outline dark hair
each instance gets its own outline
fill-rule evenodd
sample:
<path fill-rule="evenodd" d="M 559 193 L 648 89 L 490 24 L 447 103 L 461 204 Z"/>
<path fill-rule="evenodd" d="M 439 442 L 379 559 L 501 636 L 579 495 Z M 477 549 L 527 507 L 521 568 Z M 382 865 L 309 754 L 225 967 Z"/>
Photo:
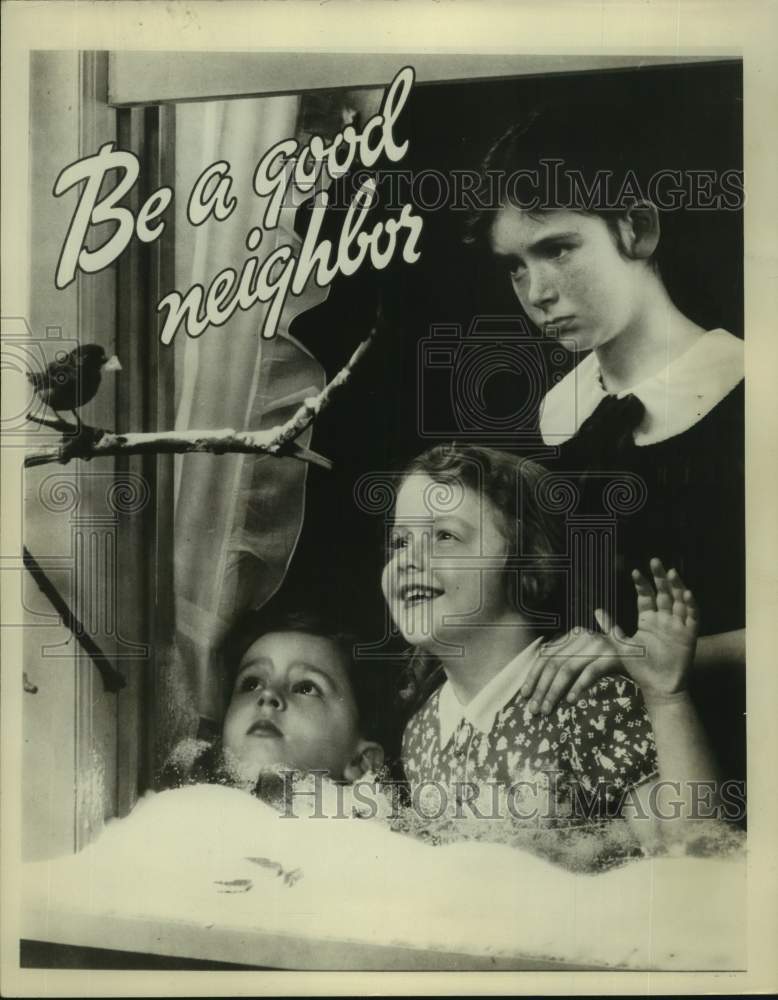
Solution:
<path fill-rule="evenodd" d="M 221 644 L 219 656 L 224 672 L 225 712 L 242 658 L 253 643 L 263 636 L 273 632 L 302 633 L 327 639 L 335 645 L 342 657 L 357 709 L 360 730 L 363 737 L 371 738 L 384 745 L 388 723 L 381 715 L 390 698 L 390 686 L 385 675 L 371 665 L 358 663 L 355 657 L 356 635 L 340 628 L 332 618 L 313 610 L 270 610 L 264 608 L 245 611 L 235 622 Z M 177 787 L 184 784 L 202 783 L 233 784 L 236 777 L 224 755 L 220 731 L 210 733 L 208 739 L 192 739 L 181 741 L 170 755 L 161 772 L 161 787 Z M 272 787 L 273 780 L 271 776 L 265 779 Z"/>
<path fill-rule="evenodd" d="M 538 616 L 537 628 L 542 632 L 554 632 L 559 629 L 563 610 L 564 574 L 554 567 L 555 560 L 563 551 L 563 522 L 544 499 L 543 480 L 548 471 L 534 461 L 492 448 L 453 442 L 432 447 L 412 460 L 403 471 L 402 478 L 415 474 L 424 474 L 436 482 L 449 486 L 456 484 L 477 492 L 488 499 L 500 516 L 502 532 L 512 555 L 532 559 L 532 566 L 505 573 L 506 597 L 523 614 Z M 442 666 L 435 657 L 417 650 L 412 650 L 404 673 L 401 700 L 417 708 L 443 680 Z"/>
<path fill-rule="evenodd" d="M 250 646 L 261 637 L 272 632 L 293 632 L 309 634 L 330 640 L 341 654 L 358 712 L 360 730 L 364 737 L 378 739 L 383 732 L 384 722 L 380 716 L 380 709 L 386 701 L 386 679 L 381 670 L 371 664 L 357 662 L 355 651 L 359 640 L 356 634 L 344 628 L 332 616 L 310 608 L 303 609 L 272 611 L 261 609 L 247 611 L 237 620 L 225 639 L 222 648 L 222 660 L 225 669 L 226 693 L 229 697 L 242 658 Z"/>
<path fill-rule="evenodd" d="M 226 671 L 226 678 L 231 685 L 234 681 L 242 658 L 251 645 L 263 636 L 273 632 L 289 632 L 309 634 L 330 640 L 338 649 L 347 665 L 349 676 L 353 667 L 353 647 L 356 640 L 354 636 L 339 628 L 335 622 L 312 610 L 270 611 L 263 609 L 250 609 L 242 614 L 235 622 L 225 638 L 222 647 L 222 658 Z"/>
<path fill-rule="evenodd" d="M 654 134 L 637 108 L 567 103 L 534 110 L 504 132 L 488 151 L 481 167 L 481 182 L 475 193 L 476 202 L 480 207 L 472 212 L 466 222 L 465 243 L 486 244 L 497 211 L 507 204 L 527 210 L 530 215 L 554 209 L 566 209 L 600 216 L 615 234 L 617 221 L 624 211 L 644 196 L 655 154 L 647 139 Z"/>

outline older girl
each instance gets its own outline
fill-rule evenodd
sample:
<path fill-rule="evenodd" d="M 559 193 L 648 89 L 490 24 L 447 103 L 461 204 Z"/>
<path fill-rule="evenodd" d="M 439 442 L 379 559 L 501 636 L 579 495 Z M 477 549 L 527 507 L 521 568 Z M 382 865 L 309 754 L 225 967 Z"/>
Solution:
<path fill-rule="evenodd" d="M 677 150 L 669 160 L 661 159 L 661 131 L 631 109 L 552 108 L 509 130 L 493 147 L 484 165 L 485 177 L 513 178 L 517 183 L 503 183 L 499 202 L 473 219 L 471 237 L 486 244 L 502 263 L 519 303 L 533 324 L 582 358 L 574 369 L 548 392 L 541 407 L 540 428 L 554 468 L 568 472 L 583 492 L 580 513 L 601 518 L 604 477 L 629 475 L 643 486 L 643 505 L 619 521 L 618 544 L 607 579 L 617 581 L 615 614 L 625 621 L 634 620 L 628 571 L 658 554 L 673 561 L 697 596 L 705 616 L 694 660 L 695 699 L 712 734 L 725 775 L 745 778 L 745 574 L 743 341 L 725 330 L 707 328 L 680 309 L 668 291 L 669 268 L 662 225 L 670 223 L 670 237 L 690 260 L 699 249 L 683 237 L 679 211 L 661 213 L 644 192 L 662 193 L 657 168 L 684 167 Z M 532 673 L 533 700 L 549 708 L 574 683 L 571 700 L 600 674 L 614 667 L 599 640 L 583 637 L 558 658 L 550 658 Z M 533 177 L 545 161 L 556 166 L 541 173 L 545 186 L 530 190 L 515 179 Z M 603 592 L 593 592 L 588 611 L 608 600 Z"/>

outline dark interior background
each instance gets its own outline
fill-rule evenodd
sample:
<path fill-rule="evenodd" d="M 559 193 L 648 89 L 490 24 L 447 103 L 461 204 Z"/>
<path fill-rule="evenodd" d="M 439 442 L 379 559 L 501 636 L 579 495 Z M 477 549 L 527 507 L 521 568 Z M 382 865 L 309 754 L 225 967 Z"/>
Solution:
<path fill-rule="evenodd" d="M 458 436 L 449 398 L 450 381 L 444 368 L 424 372 L 426 434 L 420 434 L 418 349 L 433 324 L 458 324 L 466 331 L 476 316 L 504 317 L 515 329 L 520 310 L 506 278 L 485 253 L 463 245 L 464 213 L 443 208 L 427 212 L 414 208 L 424 219 L 420 259 L 414 266 L 395 261 L 381 273 L 366 264 L 352 277 L 335 279 L 327 302 L 297 319 L 291 331 L 312 350 L 332 377 L 373 324 L 380 299 L 384 318 L 382 332 L 346 390 L 316 422 L 313 447 L 335 461 L 332 473 L 310 467 L 304 528 L 283 589 L 274 603 L 294 607 L 316 605 L 332 613 L 343 625 L 378 643 L 378 655 L 399 647 L 380 643 L 387 623 L 379 586 L 385 519 L 361 512 L 353 498 L 354 481 L 363 473 L 395 470 L 426 446 Z M 742 170 L 742 66 L 737 62 L 514 78 L 497 81 L 416 85 L 401 118 L 400 135 L 411 143 L 400 168 L 411 171 L 476 169 L 495 138 L 534 107 L 549 101 L 596 102 L 606 117 L 610 108 L 635 108 L 659 159 L 668 169 Z M 680 210 L 665 220 L 662 274 L 678 307 L 707 328 L 723 327 L 742 337 L 743 295 L 742 211 Z M 495 374 L 486 385 L 486 405 L 494 414 L 513 413 L 523 387 L 518 376 Z M 329 214 L 327 233 L 336 239 L 344 213 L 334 209 Z M 518 447 L 531 448 L 533 417 Z M 384 660 L 387 677 L 398 671 L 397 661 Z M 555 368 L 572 366 L 576 358 L 554 359 Z M 490 443 L 510 449 L 512 444 L 501 438 Z M 305 212 L 300 212 L 299 227 L 305 227 Z"/>

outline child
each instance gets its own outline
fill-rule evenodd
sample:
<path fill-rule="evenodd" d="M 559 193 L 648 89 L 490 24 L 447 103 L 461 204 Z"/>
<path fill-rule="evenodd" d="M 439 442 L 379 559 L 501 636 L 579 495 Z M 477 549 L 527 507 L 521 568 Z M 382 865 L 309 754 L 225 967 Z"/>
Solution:
<path fill-rule="evenodd" d="M 521 788 L 558 818 L 588 802 L 589 814 L 632 815 L 636 820 L 658 815 L 657 781 L 681 783 L 673 791 L 686 807 L 669 814 L 669 824 L 677 827 L 689 814 L 694 782 L 714 779 L 715 769 L 686 687 L 695 645 L 698 613 L 692 596 L 674 570 L 667 574 L 658 559 L 651 562 L 656 592 L 638 571 L 633 574 L 640 616 L 637 633 L 630 640 L 614 630 L 615 642 L 629 677 L 604 676 L 573 704 L 566 704 L 547 715 L 531 714 L 524 690 L 528 675 L 541 656 L 544 637 L 560 623 L 554 616 L 564 575 L 559 523 L 543 491 L 544 470 L 534 463 L 488 448 L 452 445 L 434 447 L 414 460 L 403 475 L 396 500 L 390 557 L 382 578 L 383 591 L 396 625 L 426 663 L 411 681 L 417 708 L 403 736 L 403 762 L 410 785 Z M 653 843 L 657 837 L 656 820 L 634 824 L 642 843 Z M 611 633 L 608 617 L 599 611 L 599 625 Z M 626 809 L 626 794 L 635 792 Z"/>
<path fill-rule="evenodd" d="M 255 789 L 264 778 L 284 769 L 301 772 L 322 771 L 335 782 L 352 782 L 381 767 L 383 760 L 382 746 L 364 736 L 371 715 L 366 672 L 357 670 L 352 657 L 352 640 L 313 615 L 287 615 L 274 621 L 256 611 L 238 625 L 226 643 L 226 663 L 236 672 L 219 742 L 199 745 L 197 759 L 184 765 L 180 751 L 171 763 L 179 782 L 220 782 Z"/>
<path fill-rule="evenodd" d="M 586 355 L 569 374 L 549 390 L 540 408 L 540 429 L 545 443 L 556 450 L 553 467 L 569 475 L 581 492 L 580 514 L 602 517 L 605 477 L 628 475 L 644 489 L 645 501 L 619 516 L 619 544 L 607 582 L 615 581 L 616 618 L 629 622 L 634 606 L 628 572 L 660 553 L 668 553 L 705 610 L 705 628 L 695 650 L 694 697 L 712 735 L 725 775 L 745 779 L 745 574 L 743 341 L 688 314 L 675 303 L 686 284 L 670 295 L 679 261 L 698 260 L 699 238 L 681 232 L 699 212 L 657 211 L 663 202 L 660 178 L 688 165 L 665 135 L 665 125 L 629 108 L 572 106 L 546 109 L 507 131 L 494 145 L 484 162 L 484 190 L 490 190 L 496 177 L 503 180 L 500 196 L 471 220 L 470 241 L 485 245 L 505 267 L 505 278 L 531 323 L 569 350 Z M 535 703 L 553 705 L 585 669 L 572 697 L 614 665 L 600 639 L 578 639 L 574 656 L 550 657 L 530 678 Z M 587 616 L 607 599 L 594 577 L 588 582 L 593 594 Z M 672 262 L 666 254 L 674 245 L 681 250 Z"/>

